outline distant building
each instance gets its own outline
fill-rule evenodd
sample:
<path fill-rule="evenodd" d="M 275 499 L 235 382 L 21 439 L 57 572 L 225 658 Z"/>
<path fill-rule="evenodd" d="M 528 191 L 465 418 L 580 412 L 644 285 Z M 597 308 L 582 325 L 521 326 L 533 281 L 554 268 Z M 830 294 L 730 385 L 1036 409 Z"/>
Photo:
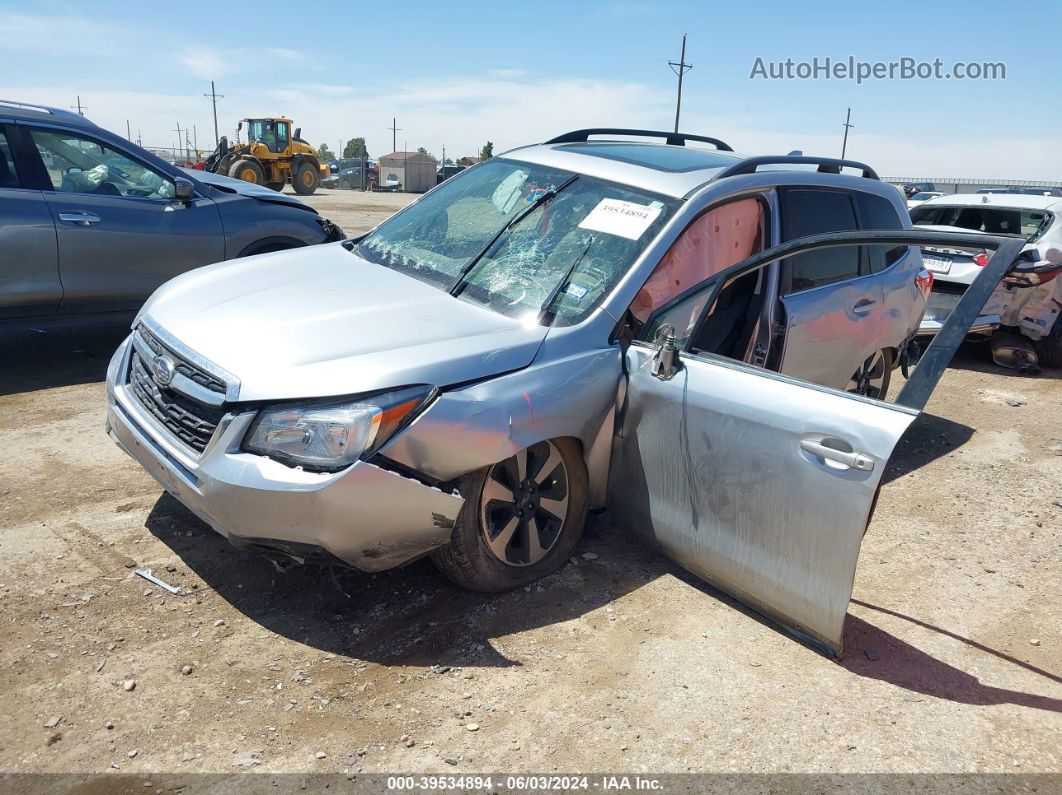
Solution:
<path fill-rule="evenodd" d="M 438 161 L 430 154 L 415 151 L 411 152 L 394 152 L 380 157 L 378 161 L 379 185 L 384 188 L 392 177 L 397 179 L 401 190 L 408 192 L 424 192 L 435 186 Z"/>
<path fill-rule="evenodd" d="M 466 166 L 450 164 L 448 165 L 440 165 L 437 171 L 437 182 L 440 183 L 445 180 L 466 169 Z"/>

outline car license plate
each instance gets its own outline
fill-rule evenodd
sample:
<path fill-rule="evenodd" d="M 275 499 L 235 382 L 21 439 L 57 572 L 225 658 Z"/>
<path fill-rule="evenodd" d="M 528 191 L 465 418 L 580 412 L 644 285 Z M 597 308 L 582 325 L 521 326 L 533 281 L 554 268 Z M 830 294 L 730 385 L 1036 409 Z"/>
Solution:
<path fill-rule="evenodd" d="M 949 273 L 953 260 L 949 257 L 943 257 L 931 255 L 923 255 L 923 263 L 926 268 L 932 272 L 945 274 Z"/>

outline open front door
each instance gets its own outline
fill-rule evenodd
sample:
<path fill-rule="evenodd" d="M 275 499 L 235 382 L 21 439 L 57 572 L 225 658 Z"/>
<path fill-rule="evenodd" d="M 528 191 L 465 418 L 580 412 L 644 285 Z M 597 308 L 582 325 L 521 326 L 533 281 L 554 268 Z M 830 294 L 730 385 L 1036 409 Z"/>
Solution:
<path fill-rule="evenodd" d="M 620 413 L 610 478 L 609 501 L 616 519 L 649 537 L 677 562 L 813 643 L 839 654 L 860 545 L 884 470 L 897 442 L 917 416 L 988 295 L 1022 250 L 1021 238 L 906 231 L 820 234 L 786 243 L 727 269 L 716 279 L 699 323 L 704 323 L 724 283 L 785 256 L 822 247 L 865 244 L 932 245 L 940 242 L 981 247 L 989 240 L 996 253 L 958 305 L 893 405 L 800 381 L 711 354 L 681 351 L 675 368 L 668 367 L 657 345 L 633 342 L 626 353 L 628 383 Z"/>

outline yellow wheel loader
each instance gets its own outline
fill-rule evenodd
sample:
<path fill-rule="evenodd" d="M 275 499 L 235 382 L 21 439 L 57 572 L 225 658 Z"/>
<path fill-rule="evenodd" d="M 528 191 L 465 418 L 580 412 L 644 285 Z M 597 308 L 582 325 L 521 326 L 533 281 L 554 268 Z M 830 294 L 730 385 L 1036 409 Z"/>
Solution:
<path fill-rule="evenodd" d="M 290 183 L 298 194 L 305 195 L 314 194 L 322 178 L 330 175 L 328 166 L 319 162 L 314 147 L 300 137 L 301 129 L 296 127 L 292 135 L 292 119 L 278 118 L 245 119 L 238 124 L 235 144 L 230 147 L 226 137 L 221 138 L 217 149 L 204 163 L 204 169 L 281 191 L 286 183 Z M 245 123 L 247 127 L 247 143 L 240 143 L 239 134 Z"/>

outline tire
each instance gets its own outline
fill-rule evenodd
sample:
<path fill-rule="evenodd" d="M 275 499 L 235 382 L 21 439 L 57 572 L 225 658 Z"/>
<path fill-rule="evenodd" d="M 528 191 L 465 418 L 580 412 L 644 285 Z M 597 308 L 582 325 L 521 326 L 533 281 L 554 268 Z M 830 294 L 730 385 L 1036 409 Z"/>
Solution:
<path fill-rule="evenodd" d="M 1062 368 L 1062 314 L 1056 320 L 1050 332 L 1042 338 L 1036 345 L 1038 362 L 1041 367 L 1052 368 Z"/>
<path fill-rule="evenodd" d="M 280 192 L 284 189 L 285 182 L 281 181 L 282 182 L 267 182 L 265 186 L 275 191 Z"/>
<path fill-rule="evenodd" d="M 462 491 L 467 499 L 455 523 L 449 545 L 433 553 L 432 559 L 443 575 L 461 587 L 477 592 L 502 592 L 520 587 L 556 571 L 569 559 L 581 535 L 586 518 L 588 501 L 588 476 L 578 444 L 568 438 L 537 443 L 509 459 L 479 470 L 466 478 Z M 520 465 L 524 468 L 524 480 L 518 477 Z M 564 518 L 550 512 L 564 510 Z M 533 543 L 537 537 L 539 549 Z"/>
<path fill-rule="evenodd" d="M 885 401 L 888 392 L 893 368 L 894 357 L 891 349 L 882 349 L 865 360 L 855 372 L 845 388 L 847 392 Z"/>
<path fill-rule="evenodd" d="M 259 164 L 254 160 L 247 158 L 239 158 L 229 167 L 228 176 L 255 184 L 262 185 L 265 181 L 263 170 Z"/>
<path fill-rule="evenodd" d="M 314 164 L 305 161 L 299 165 L 293 179 L 293 186 L 296 192 L 301 195 L 312 195 L 316 190 L 320 181 L 320 172 Z"/>

